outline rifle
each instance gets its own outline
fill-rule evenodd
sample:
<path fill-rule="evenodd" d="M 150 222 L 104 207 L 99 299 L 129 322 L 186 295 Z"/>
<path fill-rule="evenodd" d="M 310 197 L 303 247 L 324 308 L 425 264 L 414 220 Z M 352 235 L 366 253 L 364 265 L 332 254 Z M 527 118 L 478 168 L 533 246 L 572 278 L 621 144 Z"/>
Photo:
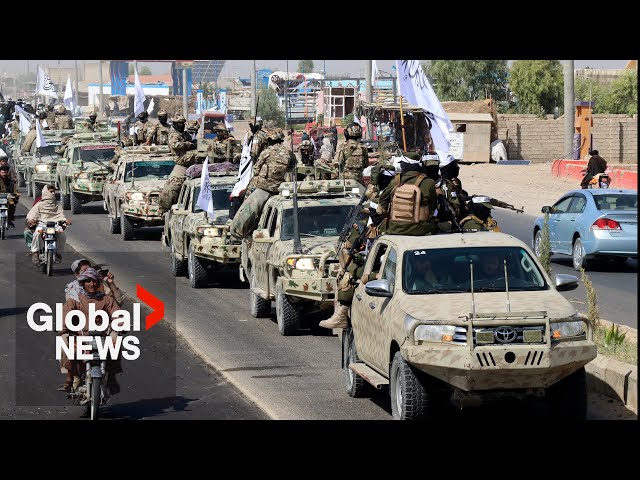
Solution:
<path fill-rule="evenodd" d="M 368 229 L 366 226 L 363 226 L 359 223 L 355 223 L 357 230 L 358 228 L 359 233 L 358 237 L 354 241 L 347 255 L 344 265 L 338 274 L 336 278 L 336 282 L 339 283 L 353 260 L 355 256 L 359 251 L 363 241 L 367 233 Z M 339 252 L 342 250 L 339 250 L 338 254 L 339 256 Z"/>
<path fill-rule="evenodd" d="M 338 255 L 343 248 L 344 244 L 348 238 L 351 229 L 354 223 L 357 223 L 359 213 L 363 204 L 367 199 L 365 195 L 362 195 L 358 204 L 352 206 L 339 237 L 337 245 L 337 253 Z"/>
<path fill-rule="evenodd" d="M 462 227 L 461 226 L 457 219 L 455 212 L 452 207 L 450 203 L 444 194 L 437 196 L 438 202 L 440 206 L 444 208 L 448 212 L 449 212 L 452 218 L 452 223 L 456 228 L 458 232 L 463 233 Z"/>
<path fill-rule="evenodd" d="M 521 210 L 514 207 L 514 206 L 505 202 L 496 199 L 492 197 L 490 197 L 490 204 L 496 207 L 508 209 L 515 211 L 518 213 L 524 213 L 524 205 Z M 471 196 L 475 198 L 476 195 Z"/>

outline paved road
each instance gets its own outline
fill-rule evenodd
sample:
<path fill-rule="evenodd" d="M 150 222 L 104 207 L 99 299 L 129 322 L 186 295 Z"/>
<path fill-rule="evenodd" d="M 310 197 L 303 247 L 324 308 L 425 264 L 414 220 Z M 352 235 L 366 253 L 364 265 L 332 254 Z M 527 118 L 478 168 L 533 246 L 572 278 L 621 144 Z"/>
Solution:
<path fill-rule="evenodd" d="M 73 405 L 65 393 L 55 390 L 64 380 L 54 354 L 54 333 L 32 331 L 26 324 L 26 311 L 31 304 L 40 301 L 50 305 L 64 301 L 64 286 L 74 278 L 69 268 L 70 263 L 80 257 L 74 252 L 67 250 L 63 264 L 55 265 L 53 276 L 47 277 L 31 265 L 30 257 L 23 255 L 26 247 L 20 230 L 10 230 L 8 238 L 0 243 L 0 283 L 3 294 L 0 299 L 0 419 L 79 419 L 84 409 Z M 101 411 L 105 419 L 268 419 L 265 413 L 201 359 L 171 326 L 161 322 L 148 331 L 139 332 L 141 355 L 137 361 L 123 361 L 124 374 L 118 376 L 121 389 Z M 15 225 L 23 225 L 23 218 L 18 218 Z M 27 210 L 20 208 L 17 213 L 23 216 Z M 131 306 L 128 300 L 123 308 Z"/>
<path fill-rule="evenodd" d="M 616 266 L 607 263 L 595 264 L 587 269 L 587 275 L 596 289 L 599 309 L 602 318 L 615 323 L 628 326 L 637 330 L 638 326 L 637 292 L 638 270 L 638 261 L 630 258 L 624 266 Z M 532 247 L 533 224 L 535 217 L 516 213 L 503 209 L 494 209 L 495 216 L 504 232 L 514 235 Z M 571 256 L 555 255 L 552 258 L 552 270 L 554 274 L 568 274 L 575 275 L 580 279 L 580 273 L 573 268 Z M 581 280 L 576 290 L 561 293 L 572 303 L 579 312 L 587 313 L 586 293 Z"/>
<path fill-rule="evenodd" d="M 160 229 L 140 230 L 135 241 L 123 242 L 118 235 L 109 235 L 107 218 L 98 201 L 85 206 L 85 213 L 73 217 L 74 224 L 68 229 L 68 244 L 97 262 L 106 263 L 117 276 L 119 283 L 126 291 L 135 292 L 135 282 L 141 282 L 150 291 L 160 297 L 161 292 L 176 290 L 176 316 L 167 319 L 198 353 L 219 372 L 265 411 L 273 419 L 390 419 L 389 397 L 383 393 L 370 398 L 352 399 L 345 392 L 343 372 L 340 366 L 340 345 L 338 339 L 322 329 L 312 328 L 294 337 L 283 337 L 278 333 L 274 319 L 253 319 L 249 313 L 247 287 L 239 281 L 237 270 L 213 274 L 208 288 L 200 290 L 191 289 L 186 278 L 171 278 L 168 252 L 161 253 Z M 590 418 L 617 418 L 627 415 L 626 410 L 616 412 L 605 400 L 593 398 L 590 407 Z M 491 408 L 468 411 L 464 416 L 487 418 L 493 414 Z"/>

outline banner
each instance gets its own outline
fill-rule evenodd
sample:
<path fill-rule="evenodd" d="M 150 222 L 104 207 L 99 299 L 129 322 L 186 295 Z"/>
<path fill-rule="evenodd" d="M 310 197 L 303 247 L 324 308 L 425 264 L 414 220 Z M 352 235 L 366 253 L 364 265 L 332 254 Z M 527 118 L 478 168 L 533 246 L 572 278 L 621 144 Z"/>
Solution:
<path fill-rule="evenodd" d="M 67 109 L 71 110 L 72 112 L 74 107 L 73 102 L 73 93 L 72 86 L 69 74 L 64 94 L 63 101 L 63 102 Z"/>
<path fill-rule="evenodd" d="M 247 187 L 252 176 L 253 164 L 253 160 L 251 157 L 251 143 L 248 139 L 248 132 L 243 139 L 243 147 L 240 161 L 238 179 L 229 197 L 238 197 Z"/>
<path fill-rule="evenodd" d="M 48 145 L 42 133 L 42 129 L 39 121 L 37 119 L 35 123 L 36 125 L 36 147 L 41 148 L 39 147 L 44 147 L 48 146 Z"/>
<path fill-rule="evenodd" d="M 201 186 L 197 201 L 198 206 L 207 212 L 209 219 L 215 219 L 215 213 L 212 194 L 210 185 L 210 181 L 208 167 L 208 156 L 207 156 L 202 166 L 201 181 Z"/>
<path fill-rule="evenodd" d="M 30 123 L 30 119 L 28 115 L 20 106 L 16 105 L 15 108 L 15 112 L 19 115 L 19 119 L 20 131 L 26 135 L 31 129 Z"/>
<path fill-rule="evenodd" d="M 143 91 L 139 78 L 138 74 L 137 69 L 134 69 L 135 83 L 135 87 L 134 110 L 134 115 L 136 116 L 141 113 L 145 110 L 144 105 L 146 98 Z"/>
<path fill-rule="evenodd" d="M 447 154 L 450 147 L 450 137 L 449 132 L 454 129 L 423 70 L 419 60 L 396 60 L 397 76 L 401 95 L 406 99 L 409 104 L 423 108 L 426 112 L 432 124 L 431 134 L 435 147 L 439 154 Z"/>
<path fill-rule="evenodd" d="M 36 95 L 42 95 L 52 97 L 57 99 L 58 97 L 53 83 L 42 67 L 38 66 L 38 73 L 36 85 Z"/>
<path fill-rule="evenodd" d="M 126 95 L 126 83 L 128 75 L 128 62 L 124 61 L 110 61 L 109 65 L 111 86 L 111 95 L 118 95 L 122 96 Z"/>

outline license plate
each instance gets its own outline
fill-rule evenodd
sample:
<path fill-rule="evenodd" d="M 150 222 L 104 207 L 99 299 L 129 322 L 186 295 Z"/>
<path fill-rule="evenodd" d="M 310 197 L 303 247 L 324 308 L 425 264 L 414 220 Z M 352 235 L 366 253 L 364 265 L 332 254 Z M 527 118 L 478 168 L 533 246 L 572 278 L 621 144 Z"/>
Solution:
<path fill-rule="evenodd" d="M 56 244 L 57 243 L 53 242 L 49 244 L 47 244 L 46 249 L 47 250 L 55 250 L 56 248 Z"/>
<path fill-rule="evenodd" d="M 91 378 L 102 378 L 101 366 L 94 366 L 92 367 L 91 368 Z"/>

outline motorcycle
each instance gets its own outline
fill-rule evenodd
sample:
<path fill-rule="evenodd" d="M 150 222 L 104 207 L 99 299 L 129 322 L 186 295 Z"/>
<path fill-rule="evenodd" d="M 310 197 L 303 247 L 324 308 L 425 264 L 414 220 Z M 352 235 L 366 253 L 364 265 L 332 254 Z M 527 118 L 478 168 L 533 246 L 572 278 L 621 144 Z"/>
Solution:
<path fill-rule="evenodd" d="M 0 193 L 0 239 L 4 240 L 6 232 L 8 228 L 8 211 L 9 205 L 14 203 L 15 196 L 10 194 L 4 193 Z"/>
<path fill-rule="evenodd" d="M 57 247 L 57 236 L 58 234 L 57 229 L 62 227 L 63 231 L 68 226 L 66 222 L 47 221 L 45 226 L 42 230 L 41 234 L 44 241 L 44 245 L 39 252 L 39 259 L 43 272 L 50 276 L 52 275 L 53 267 L 53 263 L 60 263 L 60 261 L 56 259 Z"/>
<path fill-rule="evenodd" d="M 69 393 L 69 397 L 73 399 L 74 403 L 85 407 L 85 415 L 92 420 L 99 420 L 100 406 L 106 404 L 110 397 L 109 391 L 106 385 L 107 374 L 106 369 L 106 361 L 99 358 L 95 336 L 100 336 L 100 332 L 89 332 L 88 335 L 93 338 L 90 350 L 86 352 L 91 354 L 92 358 L 85 361 L 85 369 L 80 379 L 81 383 L 75 390 Z"/>
<path fill-rule="evenodd" d="M 589 189 L 600 188 L 610 188 L 611 180 L 610 176 L 606 173 L 599 173 L 594 176 L 589 182 L 588 187 Z"/>

